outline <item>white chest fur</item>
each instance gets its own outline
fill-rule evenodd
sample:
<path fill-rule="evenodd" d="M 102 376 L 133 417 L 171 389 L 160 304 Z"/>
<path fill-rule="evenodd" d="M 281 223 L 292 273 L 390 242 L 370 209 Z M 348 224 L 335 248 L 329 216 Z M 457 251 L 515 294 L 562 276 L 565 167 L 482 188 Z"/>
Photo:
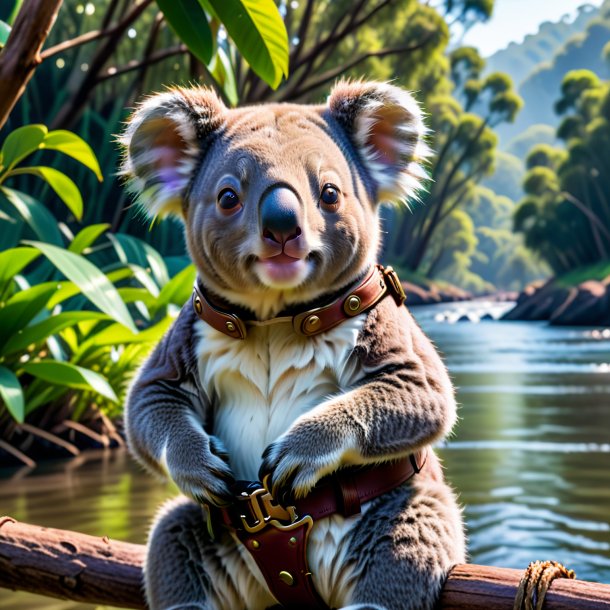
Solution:
<path fill-rule="evenodd" d="M 201 323 L 198 360 L 200 380 L 214 411 L 213 434 L 221 440 L 228 451 L 232 468 L 238 479 L 257 480 L 263 451 L 269 444 L 286 431 L 297 418 L 333 395 L 344 391 L 354 384 L 362 373 L 353 352 L 363 319 L 360 315 L 321 335 L 307 338 L 296 335 L 289 324 L 250 328 L 247 339 L 243 341 L 233 339 Z M 333 608 L 341 604 L 352 587 L 351 567 L 346 565 L 347 541 L 346 535 L 357 516 L 347 520 L 335 515 L 316 523 L 309 539 L 308 556 L 316 589 Z M 255 574 L 260 574 L 245 552 L 245 558 Z M 253 591 L 243 591 L 250 600 Z"/>
<path fill-rule="evenodd" d="M 237 478 L 256 480 L 263 450 L 274 440 L 286 431 L 297 418 L 330 396 L 343 391 L 355 382 L 360 372 L 352 353 L 363 320 L 359 317 L 345 322 L 327 333 L 314 337 L 301 337 L 295 334 L 289 323 L 250 328 L 247 339 L 242 341 L 227 336 L 200 322 L 199 373 L 202 386 L 214 408 L 213 432 L 224 444 L 229 454 L 232 467 Z"/>

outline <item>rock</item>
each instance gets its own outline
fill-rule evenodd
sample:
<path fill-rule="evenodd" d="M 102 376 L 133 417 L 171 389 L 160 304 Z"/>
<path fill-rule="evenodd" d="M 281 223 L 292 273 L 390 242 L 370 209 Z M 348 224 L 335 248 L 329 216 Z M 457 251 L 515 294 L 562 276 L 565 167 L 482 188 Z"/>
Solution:
<path fill-rule="evenodd" d="M 528 286 L 519 296 L 516 306 L 501 318 L 505 320 L 549 320 L 552 325 L 571 325 L 606 326 L 610 325 L 610 276 L 603 281 L 590 280 L 573 287 L 558 286 L 553 279 L 541 284 Z"/>

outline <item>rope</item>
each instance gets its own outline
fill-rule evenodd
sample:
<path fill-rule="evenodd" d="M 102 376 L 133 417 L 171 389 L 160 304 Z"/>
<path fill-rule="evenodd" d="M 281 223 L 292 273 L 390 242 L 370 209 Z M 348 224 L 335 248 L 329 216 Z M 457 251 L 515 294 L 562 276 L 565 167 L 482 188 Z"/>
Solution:
<path fill-rule="evenodd" d="M 553 581 L 558 578 L 565 578 L 574 579 L 576 576 L 574 570 L 569 570 L 560 563 L 553 561 L 536 561 L 529 564 L 524 573 L 519 585 L 514 604 L 513 610 L 542 610 L 546 594 Z"/>

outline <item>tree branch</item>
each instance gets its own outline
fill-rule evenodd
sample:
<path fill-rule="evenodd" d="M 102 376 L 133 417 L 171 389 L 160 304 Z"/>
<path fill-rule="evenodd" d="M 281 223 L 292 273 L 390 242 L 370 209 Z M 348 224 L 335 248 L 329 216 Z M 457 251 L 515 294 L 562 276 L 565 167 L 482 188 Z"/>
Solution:
<path fill-rule="evenodd" d="M 96 604 L 145 609 L 142 570 L 145 553 L 145 546 L 80 533 L 20 523 L 8 517 L 0 517 L 0 587 Z M 519 570 L 475 565 L 457 565 L 450 572 L 443 588 L 438 606 L 439 610 L 461 608 L 471 610 L 506 610 L 512 607 L 523 572 Z M 560 578 L 552 582 L 543 605 L 550 610 L 610 610 L 610 585 Z"/>
<path fill-rule="evenodd" d="M 157 51 L 146 58 L 142 60 L 132 60 L 125 65 L 119 68 L 114 67 L 108 68 L 105 74 L 99 75 L 95 82 L 96 84 L 129 72 L 135 70 L 152 65 L 172 56 L 189 52 L 187 46 L 182 44 Z"/>
<path fill-rule="evenodd" d="M 305 81 L 305 86 L 301 89 L 296 89 L 291 92 L 291 97 L 296 99 L 329 82 L 366 60 L 372 58 L 379 58 L 411 52 L 418 50 L 425 46 L 433 36 L 432 31 L 425 39 L 415 44 L 392 48 L 386 48 L 375 51 L 366 52 L 360 55 L 350 62 L 327 71 L 321 74 L 315 79 L 309 82 Z"/>
<path fill-rule="evenodd" d="M 0 128 L 5 124 L 12 109 L 23 93 L 27 84 L 41 61 L 40 51 L 55 21 L 63 0 L 25 0 L 18 15 L 5 46 L 0 52 L 0 124 Z"/>

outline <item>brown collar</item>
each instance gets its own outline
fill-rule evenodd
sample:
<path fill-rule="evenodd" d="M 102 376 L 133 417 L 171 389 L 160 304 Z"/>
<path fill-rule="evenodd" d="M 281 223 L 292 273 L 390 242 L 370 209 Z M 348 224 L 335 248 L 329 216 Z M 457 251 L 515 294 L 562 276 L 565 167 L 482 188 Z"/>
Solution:
<path fill-rule="evenodd" d="M 304 336 L 313 336 L 329 330 L 343 322 L 370 309 L 386 296 L 392 295 L 398 306 L 402 305 L 406 297 L 396 272 L 390 267 L 385 268 L 377 263 L 359 285 L 327 305 L 307 310 L 292 316 L 279 317 L 264 321 L 243 320 L 236 314 L 212 305 L 199 286 L 195 284 L 192 302 L 194 310 L 198 317 L 217 330 L 232 338 L 243 339 L 247 336 L 247 326 L 260 326 L 283 322 L 291 322 L 295 333 Z"/>

